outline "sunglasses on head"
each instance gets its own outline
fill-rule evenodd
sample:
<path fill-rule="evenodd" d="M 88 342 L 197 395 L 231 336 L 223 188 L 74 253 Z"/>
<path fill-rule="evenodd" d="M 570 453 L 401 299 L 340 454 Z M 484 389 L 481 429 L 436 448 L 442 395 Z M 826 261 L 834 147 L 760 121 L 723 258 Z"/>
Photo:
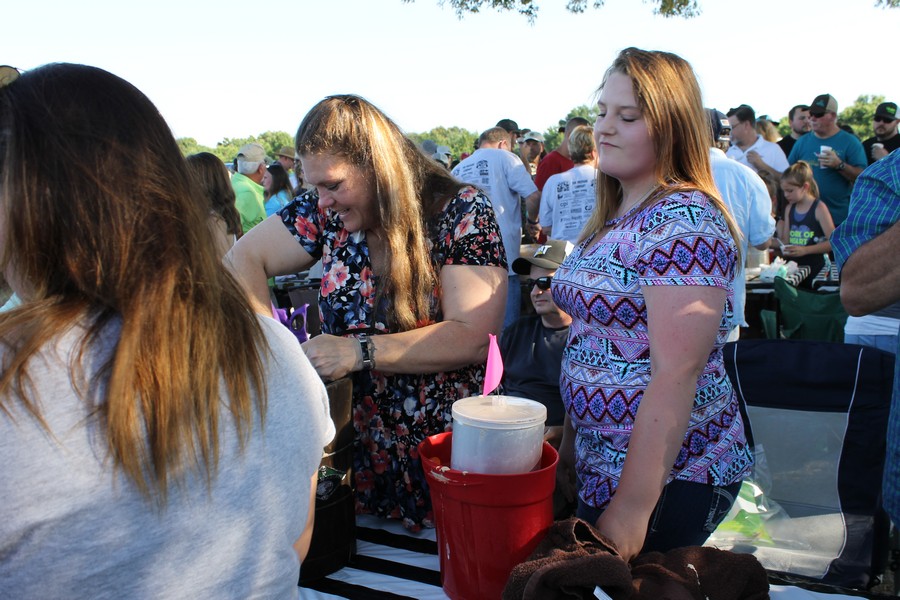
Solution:
<path fill-rule="evenodd" d="M 872 119 L 876 122 L 886 123 L 890 123 L 894 121 L 895 119 L 888 118 L 879 116 L 876 116 Z"/>
<path fill-rule="evenodd" d="M 529 291 L 533 290 L 536 285 L 541 291 L 546 291 L 550 289 L 552 280 L 552 276 L 544 276 L 536 279 L 528 279 L 527 283 Z"/>

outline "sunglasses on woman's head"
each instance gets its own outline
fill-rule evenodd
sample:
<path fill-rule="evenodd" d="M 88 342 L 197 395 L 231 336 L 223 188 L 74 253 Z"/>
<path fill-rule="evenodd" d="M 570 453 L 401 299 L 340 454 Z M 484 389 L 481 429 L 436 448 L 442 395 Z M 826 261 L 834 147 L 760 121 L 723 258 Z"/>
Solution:
<path fill-rule="evenodd" d="M 535 279 L 528 279 L 527 283 L 529 291 L 533 290 L 536 285 L 540 290 L 545 291 L 549 290 L 551 286 L 552 276 L 545 276 Z"/>

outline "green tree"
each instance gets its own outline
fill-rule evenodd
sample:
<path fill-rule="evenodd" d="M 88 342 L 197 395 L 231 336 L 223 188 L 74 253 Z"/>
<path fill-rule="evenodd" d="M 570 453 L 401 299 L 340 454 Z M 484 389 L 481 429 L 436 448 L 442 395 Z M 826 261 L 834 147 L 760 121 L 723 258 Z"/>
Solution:
<path fill-rule="evenodd" d="M 548 127 L 544 135 L 545 141 L 545 147 L 548 152 L 557 149 L 562 142 L 564 134 L 558 130 L 566 125 L 569 119 L 576 117 L 580 117 L 584 118 L 592 125 L 596 119 L 598 110 L 597 105 L 580 105 L 570 110 L 565 119 L 561 119 L 556 126 Z"/>
<path fill-rule="evenodd" d="M 506 11 L 515 11 L 527 17 L 529 21 L 533 21 L 537 16 L 539 9 L 537 2 L 530 0 L 438 0 L 441 5 L 448 4 L 454 9 L 458 17 L 462 18 L 466 13 L 478 13 L 484 8 Z M 700 12 L 697 0 L 645 0 L 645 2 L 654 5 L 653 13 L 667 17 L 678 16 L 687 18 L 695 16 Z M 572 13 L 582 13 L 589 7 L 589 0 L 568 0 L 566 7 Z M 591 0 L 590 5 L 594 8 L 601 8 L 604 4 L 604 0 Z M 900 2 L 900 0 L 879 0 L 883 2 Z M 415 0 L 403 0 L 408 3 Z"/>
<path fill-rule="evenodd" d="M 483 8 L 517 12 L 528 18 L 530 22 L 534 21 L 539 11 L 538 3 L 533 0 L 437 0 L 440 5 L 449 4 L 460 18 L 469 13 L 478 13 Z M 653 13 L 665 17 L 677 17 L 690 18 L 699 15 L 701 11 L 698 0 L 644 0 L 645 3 L 653 6 Z M 583 13 L 589 6 L 596 9 L 602 8 L 606 0 L 567 0 L 566 9 L 573 13 Z M 873 4 L 877 7 L 890 8 L 900 8 L 900 0 L 875 0 Z M 415 0 L 402 0 L 409 3 Z"/>
<path fill-rule="evenodd" d="M 860 139 L 864 140 L 874 135 L 873 124 L 873 116 L 878 104 L 883 103 L 886 97 L 878 95 L 860 95 L 854 103 L 840 112 L 838 120 L 840 124 L 846 124 L 851 126 L 856 134 Z"/>
<path fill-rule="evenodd" d="M 464 152 L 473 152 L 475 142 L 480 134 L 457 126 L 447 127 L 440 126 L 426 132 L 418 133 L 410 133 L 406 135 L 419 146 L 425 140 L 433 140 L 438 146 L 443 145 L 449 147 L 454 158 L 458 158 Z"/>
<path fill-rule="evenodd" d="M 202 152 L 214 152 L 214 149 L 201 145 L 194 138 L 187 137 L 183 138 L 178 138 L 176 141 L 183 155 L 186 156 Z"/>
<path fill-rule="evenodd" d="M 224 138 L 222 141 L 218 142 L 216 148 L 212 151 L 224 162 L 233 161 L 237 155 L 240 148 L 244 145 L 253 142 L 259 142 L 255 136 L 244 138 Z"/>
<path fill-rule="evenodd" d="M 294 148 L 294 136 L 284 131 L 268 131 L 259 135 L 257 140 L 263 147 L 266 151 L 267 155 L 274 158 L 281 148 L 286 146 Z"/>
<path fill-rule="evenodd" d="M 279 131 L 267 131 L 256 136 L 252 136 L 244 138 L 225 138 L 217 144 L 216 148 L 209 150 L 225 162 L 233 161 L 241 147 L 249 143 L 257 143 L 261 145 L 270 159 L 274 159 L 278 151 L 284 146 L 288 146 L 293 147 L 294 141 L 293 136 L 287 132 Z"/>

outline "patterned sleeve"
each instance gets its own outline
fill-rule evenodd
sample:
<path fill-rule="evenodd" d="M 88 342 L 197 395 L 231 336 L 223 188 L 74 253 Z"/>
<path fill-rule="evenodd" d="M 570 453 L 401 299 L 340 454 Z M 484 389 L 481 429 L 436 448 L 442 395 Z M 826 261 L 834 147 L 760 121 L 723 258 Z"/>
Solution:
<path fill-rule="evenodd" d="M 284 224 L 288 230 L 301 245 L 307 253 L 317 260 L 322 257 L 322 250 L 325 234 L 326 217 L 324 212 L 318 209 L 318 193 L 314 190 L 310 190 L 298 196 L 284 208 L 279 213 Z"/>
<path fill-rule="evenodd" d="M 438 264 L 443 265 L 453 264 L 508 267 L 499 228 L 490 200 L 482 192 L 471 186 L 466 186 L 447 204 L 438 224 L 438 230 L 433 238 L 435 245 L 435 254 Z"/>
<path fill-rule="evenodd" d="M 680 194 L 670 196 L 649 212 L 642 222 L 636 266 L 640 285 L 684 285 L 717 287 L 728 290 L 734 280 L 737 251 L 723 216 L 703 194 L 695 193 L 690 195 Z"/>

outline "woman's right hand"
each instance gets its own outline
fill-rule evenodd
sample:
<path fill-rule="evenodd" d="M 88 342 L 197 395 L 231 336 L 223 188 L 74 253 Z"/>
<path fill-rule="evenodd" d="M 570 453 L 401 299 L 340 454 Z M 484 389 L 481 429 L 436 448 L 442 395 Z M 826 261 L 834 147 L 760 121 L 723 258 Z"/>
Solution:
<path fill-rule="evenodd" d="M 350 373 L 361 369 L 361 352 L 358 339 L 350 337 L 346 338 L 327 334 L 320 334 L 301 344 L 304 352 L 312 365 L 321 378 L 326 381 L 334 381 Z"/>

